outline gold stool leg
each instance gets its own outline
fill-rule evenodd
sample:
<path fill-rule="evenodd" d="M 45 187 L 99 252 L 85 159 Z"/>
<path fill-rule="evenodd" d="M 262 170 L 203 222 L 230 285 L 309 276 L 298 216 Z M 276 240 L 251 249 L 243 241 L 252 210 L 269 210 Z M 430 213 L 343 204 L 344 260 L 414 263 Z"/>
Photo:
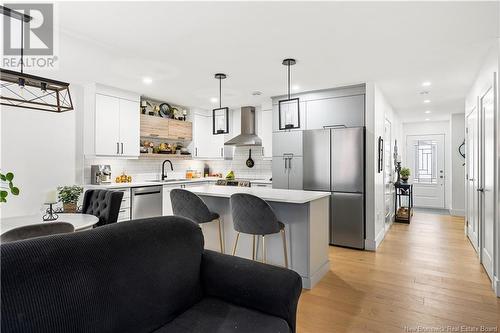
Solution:
<path fill-rule="evenodd" d="M 238 232 L 236 238 L 233 249 L 233 254 L 232 252 L 233 257 L 235 255 L 238 242 L 240 234 L 240 232 Z"/>
<path fill-rule="evenodd" d="M 256 258 L 256 235 L 253 235 L 253 240 L 252 255 L 252 260 L 255 260 Z"/>
<path fill-rule="evenodd" d="M 266 236 L 262 235 L 262 253 L 263 263 L 266 263 L 266 252 L 265 241 L 265 237 Z"/>
<path fill-rule="evenodd" d="M 285 231 L 284 229 L 280 231 L 282 235 L 283 244 L 284 254 L 285 267 L 288 268 L 288 258 L 287 254 L 286 237 Z"/>
<path fill-rule="evenodd" d="M 220 246 L 221 253 L 224 253 L 224 247 L 222 235 L 221 220 L 222 219 L 218 219 L 219 236 Z"/>

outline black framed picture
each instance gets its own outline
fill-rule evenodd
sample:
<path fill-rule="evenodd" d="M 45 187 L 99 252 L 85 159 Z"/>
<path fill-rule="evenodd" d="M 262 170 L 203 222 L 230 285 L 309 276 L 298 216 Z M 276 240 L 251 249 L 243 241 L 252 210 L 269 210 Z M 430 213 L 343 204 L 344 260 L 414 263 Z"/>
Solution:
<path fill-rule="evenodd" d="M 300 128 L 300 107 L 299 98 L 292 98 L 294 99 L 279 100 L 279 129 L 282 130 L 291 129 L 295 129 Z"/>
<path fill-rule="evenodd" d="M 383 171 L 384 161 L 384 141 L 381 136 L 379 136 L 378 141 L 378 169 L 378 173 L 380 173 Z"/>
<path fill-rule="evenodd" d="M 225 134 L 229 133 L 229 108 L 227 107 L 223 107 L 221 108 L 213 109 L 213 133 L 214 135 Z"/>

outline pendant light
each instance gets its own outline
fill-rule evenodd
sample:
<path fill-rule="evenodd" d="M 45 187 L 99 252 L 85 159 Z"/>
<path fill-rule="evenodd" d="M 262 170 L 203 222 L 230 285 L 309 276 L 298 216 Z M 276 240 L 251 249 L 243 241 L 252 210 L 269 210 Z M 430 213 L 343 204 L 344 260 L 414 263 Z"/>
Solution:
<path fill-rule="evenodd" d="M 4 6 L 0 6 L 0 12 L 4 15 L 21 21 L 21 29 L 20 72 L 0 68 L 0 104 L 5 105 L 23 108 L 55 112 L 59 113 L 61 112 L 73 110 L 73 106 L 68 83 L 24 73 L 24 23 L 29 23 L 33 18 L 28 15 L 20 13 Z"/>
<path fill-rule="evenodd" d="M 227 75 L 223 73 L 217 73 L 214 77 L 219 80 L 219 108 L 213 109 L 213 135 L 225 134 L 229 133 L 229 107 L 222 107 L 222 80 L 227 78 Z"/>
<path fill-rule="evenodd" d="M 288 90 L 287 99 L 279 101 L 279 129 L 284 130 L 300 128 L 300 107 L 299 98 L 291 98 L 290 90 L 291 84 L 291 78 L 290 67 L 296 64 L 296 59 L 288 58 L 283 60 L 282 64 L 287 66 L 287 72 Z"/>

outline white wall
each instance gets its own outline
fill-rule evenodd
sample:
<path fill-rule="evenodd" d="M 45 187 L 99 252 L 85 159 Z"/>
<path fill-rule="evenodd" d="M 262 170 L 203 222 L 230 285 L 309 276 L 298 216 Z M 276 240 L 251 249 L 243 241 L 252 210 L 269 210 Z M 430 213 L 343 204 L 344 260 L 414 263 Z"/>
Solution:
<path fill-rule="evenodd" d="M 405 167 L 413 168 L 407 164 L 406 137 L 410 135 L 429 135 L 444 134 L 445 138 L 445 209 L 449 209 L 451 204 L 451 164 L 450 126 L 450 121 L 424 121 L 426 122 L 404 123 L 403 126 L 403 131 L 404 135 L 402 145 L 402 166 Z"/>
<path fill-rule="evenodd" d="M 0 204 L 2 217 L 8 217 L 40 213 L 46 191 L 56 189 L 57 186 L 75 183 L 75 125 L 76 115 L 80 101 L 79 87 L 70 85 L 75 111 L 57 113 L 3 106 L 1 110 L 1 168 L 3 172 L 12 171 L 15 175 L 15 183 L 20 189 L 20 195 L 16 197 L 9 195 L 7 204 Z"/>
<path fill-rule="evenodd" d="M 384 137 L 384 128 L 385 118 L 391 122 L 393 132 L 391 146 L 394 147 L 394 140 L 398 140 L 398 146 L 401 147 L 401 122 L 397 113 L 392 107 L 376 83 L 367 83 L 366 90 L 366 189 L 366 231 L 365 248 L 368 250 L 376 250 L 383 240 L 389 228 L 385 226 L 384 173 L 377 173 L 378 141 L 378 136 Z"/>
<path fill-rule="evenodd" d="M 493 226 L 488 226 L 490 230 L 493 227 L 493 248 L 488 248 L 487 251 L 493 254 L 493 279 L 492 283 L 498 297 L 500 297 L 500 282 L 499 280 L 500 270 L 500 206 L 498 203 L 500 196 L 499 189 L 500 191 L 500 108 L 499 95 L 500 93 L 498 81 L 498 75 L 500 64 L 500 37 L 496 44 L 492 47 L 484 60 L 475 80 L 472 84 L 466 99 L 465 108 L 466 114 L 478 103 L 478 97 L 483 95 L 487 88 L 491 86 L 493 80 L 496 80 L 496 125 L 495 129 L 496 137 L 496 151 L 495 182 L 496 186 L 495 190 L 496 212 L 495 221 L 493 221 Z"/>
<path fill-rule="evenodd" d="M 451 193 L 450 214 L 457 216 L 464 216 L 465 212 L 465 165 L 464 167 L 465 159 L 460 154 L 458 149 L 463 142 L 465 137 L 465 113 L 458 113 L 456 114 L 452 114 L 450 120 L 450 132 L 451 136 L 450 140 L 451 148 Z M 463 151 L 465 152 L 465 147 Z"/>

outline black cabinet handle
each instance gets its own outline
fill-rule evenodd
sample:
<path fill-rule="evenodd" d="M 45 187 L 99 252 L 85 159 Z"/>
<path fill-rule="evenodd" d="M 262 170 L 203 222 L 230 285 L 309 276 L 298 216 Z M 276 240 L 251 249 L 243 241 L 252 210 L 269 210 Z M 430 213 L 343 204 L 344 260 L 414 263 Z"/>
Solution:
<path fill-rule="evenodd" d="M 117 141 L 117 154 L 119 154 L 119 144 Z"/>
<path fill-rule="evenodd" d="M 123 154 L 123 143 L 121 143 L 121 154 Z"/>

